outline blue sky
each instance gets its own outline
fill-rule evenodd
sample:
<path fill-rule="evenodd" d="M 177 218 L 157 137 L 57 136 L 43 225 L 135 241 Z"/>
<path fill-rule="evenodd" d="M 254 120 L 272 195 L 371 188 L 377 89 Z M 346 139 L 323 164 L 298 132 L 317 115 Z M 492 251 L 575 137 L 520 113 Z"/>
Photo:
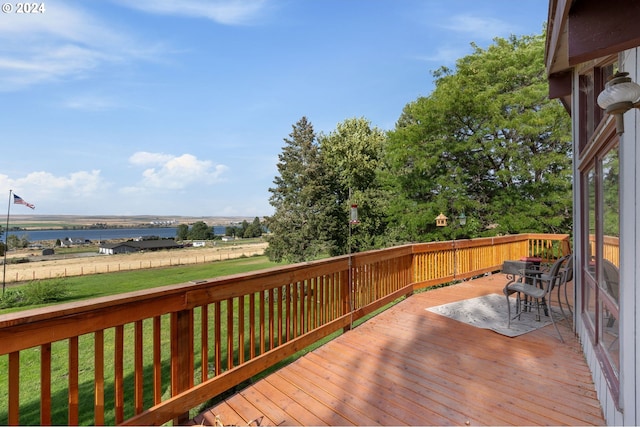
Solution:
<path fill-rule="evenodd" d="M 541 34 L 547 15 L 547 0 L 108 0 L 74 1 L 46 0 L 44 13 L 20 14 L 13 12 L 0 14 L 0 190 L 8 197 L 10 189 L 37 208 L 33 211 L 23 206 L 12 207 L 11 214 L 207 216 L 260 216 L 272 214 L 268 188 L 273 185 L 278 157 L 293 125 L 305 115 L 318 133 L 329 133 L 347 118 L 363 117 L 382 130 L 391 130 L 406 104 L 433 91 L 432 71 L 442 66 L 454 67 L 456 59 L 472 52 L 471 42 L 485 48 L 498 36 Z"/>

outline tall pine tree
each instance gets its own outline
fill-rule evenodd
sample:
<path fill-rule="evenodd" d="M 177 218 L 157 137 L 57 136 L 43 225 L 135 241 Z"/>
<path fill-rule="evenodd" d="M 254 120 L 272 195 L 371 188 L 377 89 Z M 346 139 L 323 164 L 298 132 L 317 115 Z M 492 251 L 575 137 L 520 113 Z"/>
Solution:
<path fill-rule="evenodd" d="M 274 180 L 274 187 L 270 188 L 270 203 L 275 209 L 274 214 L 265 220 L 270 233 L 267 239 L 269 243 L 266 253 L 272 261 L 298 262 L 310 260 L 328 253 L 327 241 L 323 236 L 325 229 L 323 225 L 325 218 L 324 207 L 328 198 L 326 192 L 325 177 L 313 125 L 303 116 L 293 127 L 293 131 L 285 141 L 277 166 L 279 174 Z"/>

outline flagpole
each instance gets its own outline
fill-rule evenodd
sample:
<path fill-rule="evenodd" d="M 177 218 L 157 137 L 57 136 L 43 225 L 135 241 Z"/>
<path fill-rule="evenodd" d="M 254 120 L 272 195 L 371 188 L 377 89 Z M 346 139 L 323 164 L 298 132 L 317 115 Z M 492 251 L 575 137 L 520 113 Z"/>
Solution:
<path fill-rule="evenodd" d="M 10 188 L 9 193 L 9 200 L 8 204 L 6 224 L 5 233 L 4 252 L 3 271 L 2 297 L 4 297 L 5 292 L 6 280 L 6 272 L 7 254 L 8 248 L 7 241 L 9 225 L 9 221 L 11 201 L 12 190 Z"/>

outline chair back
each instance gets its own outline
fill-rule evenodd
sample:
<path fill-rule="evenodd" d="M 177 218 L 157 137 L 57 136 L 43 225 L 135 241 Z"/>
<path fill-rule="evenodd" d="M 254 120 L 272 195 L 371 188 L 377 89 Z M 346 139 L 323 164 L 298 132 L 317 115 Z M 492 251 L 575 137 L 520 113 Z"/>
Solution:
<path fill-rule="evenodd" d="M 562 266 L 570 257 L 573 258 L 573 255 L 566 255 L 556 260 L 552 265 L 548 273 L 549 279 L 550 279 L 547 284 L 548 287 L 547 292 L 551 292 L 555 286 L 559 286 L 565 282 L 566 275 L 561 269 Z"/>
<path fill-rule="evenodd" d="M 606 283 L 606 287 L 608 292 L 615 301 L 619 303 L 619 270 L 614 264 L 609 261 L 605 259 L 603 265 L 604 269 L 604 279 Z"/>
<path fill-rule="evenodd" d="M 569 282 L 573 280 L 574 270 L 574 258 L 573 254 L 571 254 L 564 269 L 566 275 L 564 279 L 565 283 Z"/>

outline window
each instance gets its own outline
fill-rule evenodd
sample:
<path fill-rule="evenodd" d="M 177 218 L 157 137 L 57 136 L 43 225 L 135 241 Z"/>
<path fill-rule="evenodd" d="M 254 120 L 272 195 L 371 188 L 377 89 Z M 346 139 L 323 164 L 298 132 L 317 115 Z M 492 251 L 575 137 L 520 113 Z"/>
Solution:
<path fill-rule="evenodd" d="M 579 102 L 580 122 L 578 151 L 582 153 L 593 135 L 604 114 L 597 104 L 597 96 L 604 88 L 606 82 L 614 73 L 619 68 L 615 62 L 601 67 L 596 67 L 586 73 L 579 76 L 579 84 L 580 88 L 579 95 Z"/>
<path fill-rule="evenodd" d="M 584 255 L 581 267 L 582 275 L 582 317 L 589 331 L 605 373 L 617 396 L 619 386 L 620 346 L 618 331 L 619 323 L 619 300 L 621 289 L 619 281 L 619 238 L 620 234 L 619 223 L 619 149 L 615 133 L 612 128 L 608 145 L 589 162 L 588 168 L 581 173 L 583 185 L 583 251 Z"/>
<path fill-rule="evenodd" d="M 604 87 L 606 80 L 617 68 L 617 64 L 612 62 L 605 66 L 596 67 L 579 77 L 580 86 L 579 103 L 580 126 L 578 143 L 581 190 L 581 216 L 582 256 L 579 268 L 582 300 L 581 317 L 589 334 L 612 395 L 617 399 L 619 395 L 620 352 L 619 321 L 619 300 L 624 294 L 619 278 L 620 198 L 619 141 L 615 129 L 615 121 L 607 118 L 597 106 L 595 99 Z"/>

